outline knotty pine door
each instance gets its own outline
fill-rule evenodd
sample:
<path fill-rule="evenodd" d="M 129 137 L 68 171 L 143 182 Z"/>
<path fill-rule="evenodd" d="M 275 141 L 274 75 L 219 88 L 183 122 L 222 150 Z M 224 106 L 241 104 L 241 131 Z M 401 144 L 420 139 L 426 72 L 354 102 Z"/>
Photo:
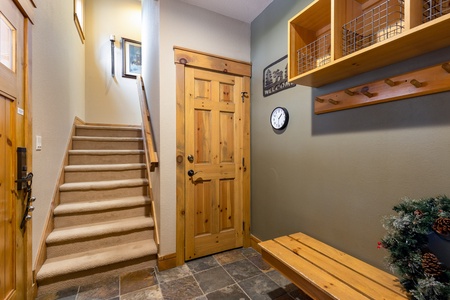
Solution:
<path fill-rule="evenodd" d="M 185 169 L 188 173 L 185 177 L 185 206 L 186 210 L 185 221 L 185 259 L 188 260 L 243 246 L 243 225 L 242 160 L 243 120 L 242 115 L 244 106 L 241 96 L 243 81 L 242 77 L 187 67 L 185 67 Z"/>

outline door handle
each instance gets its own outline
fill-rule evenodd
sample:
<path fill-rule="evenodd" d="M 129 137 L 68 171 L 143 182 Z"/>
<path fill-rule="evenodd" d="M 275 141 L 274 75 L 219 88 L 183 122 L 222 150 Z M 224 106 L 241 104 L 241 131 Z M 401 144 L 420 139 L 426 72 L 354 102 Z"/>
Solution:
<path fill-rule="evenodd" d="M 187 173 L 188 175 L 189 176 L 190 176 L 193 183 L 200 181 L 203 181 L 203 178 L 201 177 L 195 176 L 195 177 L 193 176 L 202 171 L 196 172 L 194 170 L 190 169 L 190 171 L 189 169 Z"/>

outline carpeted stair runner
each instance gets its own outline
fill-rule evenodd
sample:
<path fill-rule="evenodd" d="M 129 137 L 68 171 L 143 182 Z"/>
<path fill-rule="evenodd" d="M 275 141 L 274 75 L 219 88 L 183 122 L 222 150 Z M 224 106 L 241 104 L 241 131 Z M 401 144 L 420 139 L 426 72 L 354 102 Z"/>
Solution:
<path fill-rule="evenodd" d="M 37 272 L 38 296 L 66 288 L 96 281 L 128 271 L 151 267 L 156 264 L 157 247 L 153 239 L 154 222 L 151 213 L 151 199 L 149 199 L 149 185 L 140 127 L 124 126 L 115 126 L 77 125 L 76 136 L 72 137 L 72 148 L 68 154 L 68 166 L 64 167 L 64 183 L 59 186 L 59 204 L 53 209 L 53 219 L 54 229 L 46 238 L 46 261 Z"/>

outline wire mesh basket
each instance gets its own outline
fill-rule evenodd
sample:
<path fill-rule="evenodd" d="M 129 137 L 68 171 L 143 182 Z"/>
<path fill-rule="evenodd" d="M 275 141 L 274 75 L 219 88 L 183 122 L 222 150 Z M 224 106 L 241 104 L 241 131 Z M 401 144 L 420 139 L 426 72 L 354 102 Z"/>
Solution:
<path fill-rule="evenodd" d="M 347 23 L 343 27 L 343 39 L 342 44 L 344 56 L 379 42 L 383 41 L 403 32 L 404 28 L 404 0 L 386 0 L 366 11 L 361 15 Z"/>
<path fill-rule="evenodd" d="M 298 60 L 298 73 L 300 74 L 324 65 L 331 61 L 331 38 L 330 34 L 325 34 L 317 39 L 313 42 L 297 50 Z"/>
<path fill-rule="evenodd" d="M 430 21 L 446 14 L 450 13 L 450 0 L 423 0 L 423 21 L 424 23 Z"/>

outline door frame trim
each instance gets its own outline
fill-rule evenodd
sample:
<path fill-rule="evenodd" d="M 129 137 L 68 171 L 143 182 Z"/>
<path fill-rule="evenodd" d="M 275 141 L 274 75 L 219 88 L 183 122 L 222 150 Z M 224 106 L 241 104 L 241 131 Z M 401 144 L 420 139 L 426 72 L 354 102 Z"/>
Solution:
<path fill-rule="evenodd" d="M 242 197 L 243 207 L 243 239 L 244 247 L 249 247 L 251 242 L 250 235 L 250 88 L 251 64 L 247 62 L 232 59 L 175 46 L 174 48 L 174 61 L 176 68 L 176 266 L 184 264 L 185 260 L 185 178 L 186 174 L 184 165 L 185 153 L 185 69 L 186 66 L 240 76 L 243 78 L 243 92 L 247 93 L 244 101 L 243 126 L 244 131 L 242 144 L 243 152 L 243 165 L 244 163 Z"/>

